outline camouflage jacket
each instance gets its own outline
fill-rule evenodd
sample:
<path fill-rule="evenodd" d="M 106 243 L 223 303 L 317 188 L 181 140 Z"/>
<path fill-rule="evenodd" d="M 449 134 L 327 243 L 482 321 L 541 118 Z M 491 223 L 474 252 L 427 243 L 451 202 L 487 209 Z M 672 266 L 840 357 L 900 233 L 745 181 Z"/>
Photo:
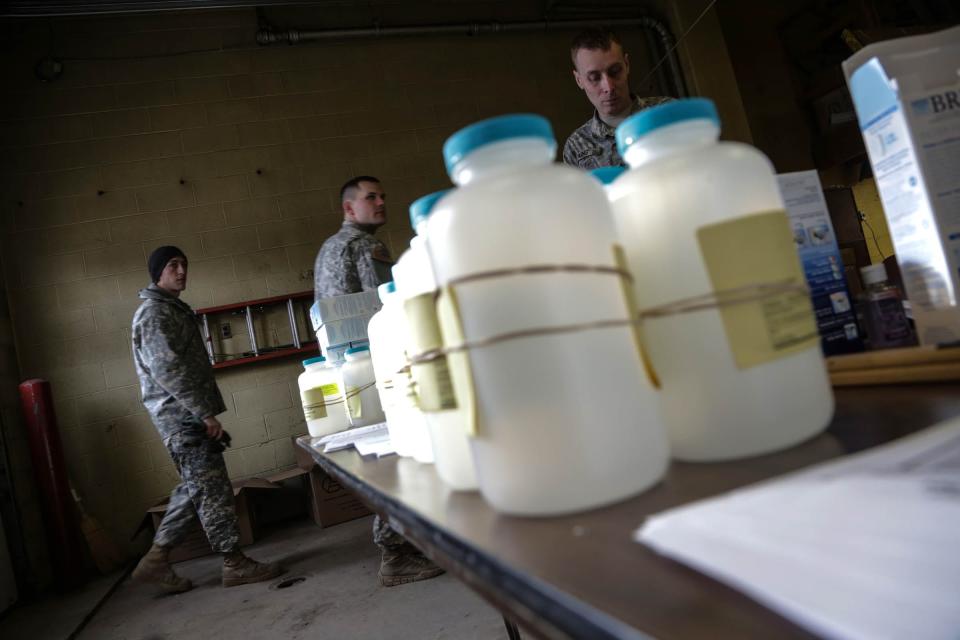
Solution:
<path fill-rule="evenodd" d="M 201 420 L 227 411 L 222 396 L 217 386 L 201 333 L 198 319 L 189 305 L 153 284 L 138 293 L 143 301 L 134 316 L 132 326 L 133 356 L 141 387 L 143 402 L 163 440 L 178 432 L 202 428 Z"/>
<path fill-rule="evenodd" d="M 601 119 L 595 109 L 593 117 L 573 132 L 566 140 L 563 151 L 563 163 L 588 170 L 609 166 L 625 166 L 616 146 L 615 137 L 615 129 Z M 640 111 L 673 100 L 668 97 L 648 97 L 642 98 L 634 96 L 631 108 L 631 115 Z"/>
<path fill-rule="evenodd" d="M 316 257 L 314 269 L 315 299 L 323 298 L 376 289 L 379 285 L 392 280 L 391 269 L 393 262 L 386 246 L 372 234 L 375 228 L 348 221 L 344 221 L 340 230 L 324 242 Z"/>

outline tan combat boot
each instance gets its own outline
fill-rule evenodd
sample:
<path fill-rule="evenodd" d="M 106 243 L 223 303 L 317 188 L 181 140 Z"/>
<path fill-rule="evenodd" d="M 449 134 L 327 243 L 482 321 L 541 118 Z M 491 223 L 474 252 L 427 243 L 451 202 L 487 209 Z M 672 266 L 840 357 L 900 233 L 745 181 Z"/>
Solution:
<path fill-rule="evenodd" d="M 380 584 L 386 587 L 390 587 L 433 578 L 446 572 L 419 552 L 407 553 L 384 552 L 378 576 Z"/>
<path fill-rule="evenodd" d="M 139 582 L 156 585 L 163 591 L 167 593 L 181 593 L 190 590 L 193 586 L 189 579 L 180 577 L 174 572 L 169 563 L 169 549 L 158 545 L 154 544 L 139 562 L 132 573 L 132 577 Z"/>
<path fill-rule="evenodd" d="M 284 572 L 279 563 L 259 563 L 246 556 L 242 552 L 236 551 L 225 554 L 222 572 L 222 583 L 223 587 L 229 587 L 269 580 L 277 577 Z"/>

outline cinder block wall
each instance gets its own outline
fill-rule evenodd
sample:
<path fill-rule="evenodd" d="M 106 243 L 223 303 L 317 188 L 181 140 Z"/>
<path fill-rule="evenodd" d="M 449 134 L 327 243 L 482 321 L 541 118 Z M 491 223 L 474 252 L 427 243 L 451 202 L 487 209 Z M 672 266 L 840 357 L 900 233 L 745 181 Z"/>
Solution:
<path fill-rule="evenodd" d="M 3 207 L 2 250 L 20 365 L 19 378 L 42 377 L 51 380 L 71 474 L 93 514 L 105 523 L 117 541 L 125 544 L 148 506 L 169 492 L 178 477 L 141 404 L 129 348 L 130 324 L 139 289 L 148 284 L 145 257 L 159 244 L 177 244 L 191 259 L 186 299 L 194 308 L 310 289 L 315 251 L 341 224 L 336 188 L 354 174 L 374 174 L 385 181 L 391 220 L 381 232 L 396 257 L 411 236 L 406 209 L 412 199 L 448 185 L 440 153 L 443 140 L 458 128 L 486 116 L 529 110 L 550 117 L 561 140 L 591 114 L 588 103 L 573 83 L 566 49 L 570 34 L 387 40 L 260 49 L 253 43 L 257 17 L 252 9 L 5 23 L 5 36 L 14 50 L 3 57 L 5 98 L 0 104 L 0 193 Z M 232 477 L 265 474 L 294 464 L 288 436 L 306 432 L 296 386 L 299 362 L 288 361 L 223 371 L 216 376 L 230 409 L 221 419 L 235 439 L 226 459 Z M 63 77 L 47 84 L 34 78 L 34 64 L 50 52 L 64 59 Z M 646 47 L 640 33 L 624 32 L 635 69 L 647 69 Z M 30 512 L 29 465 L 15 446 L 22 509 Z M 5 401 L 4 424 L 15 443 L 22 443 L 22 428 Z M 33 512 L 29 537 L 38 564 L 43 544 Z M 8 367 L 3 377 L 5 398 L 18 376 Z M 217 50 L 173 56 L 180 51 Z"/>

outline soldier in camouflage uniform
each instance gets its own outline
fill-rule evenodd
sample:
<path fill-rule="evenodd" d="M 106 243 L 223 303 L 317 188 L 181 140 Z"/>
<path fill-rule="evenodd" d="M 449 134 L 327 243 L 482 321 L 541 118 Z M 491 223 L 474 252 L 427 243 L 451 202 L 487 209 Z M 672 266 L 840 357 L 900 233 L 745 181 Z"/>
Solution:
<path fill-rule="evenodd" d="M 324 242 L 315 260 L 314 277 L 316 299 L 375 289 L 381 284 L 392 280 L 391 269 L 393 263 L 388 248 L 373 235 L 379 227 L 386 223 L 385 194 L 378 179 L 371 176 L 359 176 L 348 182 L 341 190 L 344 219 L 340 230 Z"/>
<path fill-rule="evenodd" d="M 371 176 L 358 176 L 344 184 L 340 191 L 344 220 L 341 229 L 323 243 L 315 262 L 315 298 L 318 299 L 375 289 L 381 284 L 392 280 L 391 268 L 393 263 L 385 245 L 373 235 L 378 228 L 386 223 L 385 194 L 378 179 Z M 379 574 L 380 583 L 386 587 L 432 578 L 444 572 L 393 529 L 379 515 L 373 521 L 373 541 L 381 548 L 382 558 Z"/>
<path fill-rule="evenodd" d="M 191 589 L 190 581 L 175 575 L 168 562 L 169 550 L 183 540 L 198 518 L 213 550 L 224 555 L 222 582 L 225 587 L 271 579 L 282 573 L 278 565 L 257 563 L 239 552 L 239 535 L 232 488 L 223 459 L 225 433 L 216 416 L 227 410 L 215 381 L 196 315 L 179 297 L 186 286 L 187 259 L 177 247 L 165 246 L 157 249 L 150 256 L 148 266 L 153 283 L 138 294 L 143 301 L 135 314 L 132 326 L 134 360 L 141 387 L 143 401 L 182 479 L 171 495 L 168 507 L 150 549 L 133 572 L 133 577 L 141 581 L 158 585 L 165 591 L 175 593 Z"/>
<path fill-rule="evenodd" d="M 615 128 L 630 115 L 642 110 L 672 100 L 668 97 L 648 97 L 642 98 L 632 95 L 629 88 L 629 57 L 623 50 L 619 39 L 610 29 L 592 28 L 583 31 L 572 41 L 571 56 L 574 66 L 573 74 L 578 87 L 582 89 L 595 108 L 593 117 L 571 134 L 564 145 L 563 154 L 563 163 L 589 170 L 607 166 L 625 166 L 615 144 Z"/>

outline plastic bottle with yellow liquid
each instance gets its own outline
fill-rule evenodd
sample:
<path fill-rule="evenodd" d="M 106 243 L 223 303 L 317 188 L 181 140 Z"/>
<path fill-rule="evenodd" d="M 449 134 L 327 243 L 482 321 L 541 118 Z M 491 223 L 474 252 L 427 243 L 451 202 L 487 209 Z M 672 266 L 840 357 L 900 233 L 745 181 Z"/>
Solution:
<path fill-rule="evenodd" d="M 812 308 L 773 168 L 768 158 L 750 145 L 719 141 L 720 123 L 714 104 L 705 98 L 673 101 L 635 114 L 621 124 L 615 133 L 619 149 L 630 168 L 607 188 L 616 222 L 633 277 L 637 302 L 645 318 L 642 329 L 647 351 L 661 385 L 661 405 L 675 459 L 698 461 L 731 459 L 770 452 L 798 443 L 822 431 L 830 422 L 834 405 Z"/>

